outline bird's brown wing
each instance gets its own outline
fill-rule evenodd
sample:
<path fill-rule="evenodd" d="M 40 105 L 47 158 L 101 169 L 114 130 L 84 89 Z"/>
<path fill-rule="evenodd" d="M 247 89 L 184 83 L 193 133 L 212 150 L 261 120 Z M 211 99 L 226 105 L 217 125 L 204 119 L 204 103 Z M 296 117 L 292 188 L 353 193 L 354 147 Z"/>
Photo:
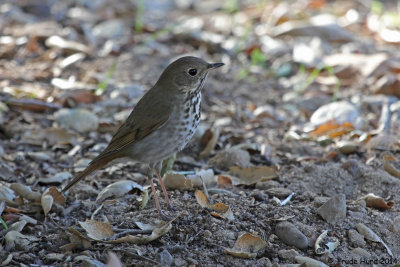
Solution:
<path fill-rule="evenodd" d="M 121 126 L 113 137 L 106 149 L 97 156 L 82 173 L 78 175 L 61 191 L 66 192 L 69 188 L 89 174 L 98 169 L 104 166 L 109 162 L 117 158 L 124 157 L 124 148 L 125 148 L 141 140 L 164 125 L 168 120 L 172 112 L 172 106 L 160 101 L 155 101 L 152 103 L 148 103 L 145 96 L 137 105 L 124 124 Z"/>

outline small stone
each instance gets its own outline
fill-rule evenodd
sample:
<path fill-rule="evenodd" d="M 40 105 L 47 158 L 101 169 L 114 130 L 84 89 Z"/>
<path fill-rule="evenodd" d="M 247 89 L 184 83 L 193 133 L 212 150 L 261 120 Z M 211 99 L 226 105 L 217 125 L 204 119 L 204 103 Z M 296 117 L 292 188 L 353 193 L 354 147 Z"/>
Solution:
<path fill-rule="evenodd" d="M 349 243 L 353 246 L 362 247 L 364 247 L 366 245 L 366 241 L 364 240 L 364 236 L 363 236 L 356 231 L 357 230 L 351 229 L 348 232 Z"/>
<path fill-rule="evenodd" d="M 359 247 L 352 249 L 351 252 L 358 255 L 359 256 L 366 258 L 370 258 L 371 256 L 371 254 L 365 250 Z"/>
<path fill-rule="evenodd" d="M 295 259 L 295 257 L 300 255 L 296 250 L 292 249 L 288 250 L 283 249 L 278 251 L 278 257 L 284 260 L 286 260 L 290 262 L 293 262 Z"/>
<path fill-rule="evenodd" d="M 48 161 L 52 159 L 54 157 L 50 154 L 52 153 L 37 151 L 39 152 L 27 152 L 27 155 L 32 159 L 36 161 Z"/>
<path fill-rule="evenodd" d="M 256 201 L 261 202 L 266 202 L 266 201 L 268 198 L 268 196 L 262 192 L 261 192 L 258 190 L 254 190 L 250 193 L 249 197 L 253 197 Z"/>
<path fill-rule="evenodd" d="M 269 267 L 273 266 L 269 258 L 265 257 L 261 257 L 263 258 L 258 259 L 255 265 L 253 266 L 262 266 Z"/>
<path fill-rule="evenodd" d="M 61 109 L 55 113 L 54 116 L 58 123 L 64 126 L 64 127 L 73 129 L 79 132 L 88 132 L 97 130 L 98 126 L 98 119 L 96 115 L 91 112 L 87 110 L 81 109 Z"/>
<path fill-rule="evenodd" d="M 300 249 L 304 249 L 308 248 L 309 244 L 309 241 L 307 237 L 291 223 L 286 221 L 277 224 L 275 231 L 275 234 L 286 244 Z"/>
<path fill-rule="evenodd" d="M 280 183 L 274 180 L 266 180 L 268 181 L 258 182 L 256 183 L 255 187 L 256 189 L 265 190 L 272 188 L 281 186 Z"/>
<path fill-rule="evenodd" d="M 172 266 L 173 262 L 173 258 L 171 254 L 167 251 L 169 250 L 164 249 L 161 253 L 157 254 L 157 257 L 156 257 L 160 264 L 160 266 Z"/>
<path fill-rule="evenodd" d="M 348 211 L 348 216 L 354 219 L 356 218 L 360 219 L 364 219 L 365 215 L 363 212 L 360 212 Z"/>
<path fill-rule="evenodd" d="M 245 167 L 249 167 L 250 163 L 250 154 L 246 151 L 241 149 L 235 148 L 229 148 L 218 152 L 214 157 L 209 160 L 209 165 L 214 165 L 218 168 L 222 170 L 227 170 L 231 167 L 234 166 Z"/>
<path fill-rule="evenodd" d="M 298 256 L 295 258 L 298 263 L 303 264 L 304 264 L 304 266 L 321 267 L 328 267 L 328 265 L 327 265 L 322 262 L 308 257 Z"/>
<path fill-rule="evenodd" d="M 395 233 L 400 232 L 400 216 L 398 216 L 394 218 L 389 227 L 389 229 L 390 231 Z"/>
<path fill-rule="evenodd" d="M 319 207 L 326 203 L 329 199 L 328 197 L 318 196 L 314 198 L 313 203 L 315 207 Z"/>
<path fill-rule="evenodd" d="M 277 187 L 275 188 L 271 188 L 267 190 L 266 191 L 267 194 L 273 196 L 280 198 L 283 198 L 289 196 L 293 191 L 287 188 Z"/>
<path fill-rule="evenodd" d="M 358 178 L 359 177 L 363 174 L 359 164 L 357 160 L 353 159 L 349 159 L 342 164 L 342 168 L 350 173 L 354 178 Z"/>
<path fill-rule="evenodd" d="M 206 238 L 210 238 L 212 235 L 211 231 L 207 230 L 206 230 L 203 232 L 203 236 Z"/>
<path fill-rule="evenodd" d="M 324 204 L 321 207 L 317 209 L 317 213 L 324 219 L 329 223 L 334 224 L 342 220 L 346 217 L 346 202 L 345 195 L 343 194 L 339 194 L 331 198 Z"/>
<path fill-rule="evenodd" d="M 188 265 L 187 261 L 181 258 L 175 258 L 174 261 L 174 266 L 179 266 L 177 267 L 182 266 L 186 266 Z"/>
<path fill-rule="evenodd" d="M 359 147 L 358 143 L 351 141 L 346 141 L 345 140 L 337 142 L 337 146 L 339 151 L 344 154 L 350 154 L 356 152 L 359 148 Z"/>

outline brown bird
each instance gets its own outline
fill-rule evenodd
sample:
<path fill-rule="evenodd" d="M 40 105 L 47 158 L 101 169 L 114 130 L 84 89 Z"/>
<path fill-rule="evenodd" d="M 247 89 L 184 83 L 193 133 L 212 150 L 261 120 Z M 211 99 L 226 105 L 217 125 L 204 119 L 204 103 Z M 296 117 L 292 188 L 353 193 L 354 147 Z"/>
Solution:
<path fill-rule="evenodd" d="M 209 70 L 224 66 L 223 62 L 210 64 L 199 58 L 187 56 L 179 59 L 170 64 L 161 75 L 156 83 L 139 101 L 127 119 L 117 131 L 108 145 L 88 166 L 84 171 L 76 176 L 62 191 L 66 191 L 80 180 L 96 170 L 105 166 L 110 162 L 118 158 L 128 158 L 148 165 L 148 177 L 152 190 L 158 212 L 161 217 L 166 217 L 162 211 L 153 181 L 154 171 L 158 177 L 168 208 L 172 209 L 160 172 L 162 160 L 183 149 L 192 137 L 200 121 L 201 92 L 208 74 Z"/>

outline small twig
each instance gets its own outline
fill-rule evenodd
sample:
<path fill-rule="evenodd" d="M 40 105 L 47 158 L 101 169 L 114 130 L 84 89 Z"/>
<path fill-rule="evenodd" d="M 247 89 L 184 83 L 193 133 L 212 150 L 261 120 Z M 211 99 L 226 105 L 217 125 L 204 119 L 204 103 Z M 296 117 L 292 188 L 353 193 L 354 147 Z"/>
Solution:
<path fill-rule="evenodd" d="M 224 194 L 235 197 L 238 196 L 238 195 L 228 190 L 223 189 L 219 188 L 211 188 L 207 190 L 209 191 L 209 192 L 213 194 Z"/>
<path fill-rule="evenodd" d="M 111 240 L 120 238 L 121 237 L 130 234 L 151 234 L 152 232 L 152 230 L 148 230 L 134 229 L 128 229 L 118 233 L 114 234 Z M 115 231 L 117 231 L 116 229 Z"/>
<path fill-rule="evenodd" d="M 148 261 L 154 264 L 154 266 L 158 266 L 160 263 L 147 257 L 143 256 L 127 251 L 128 250 L 124 250 L 116 249 L 118 250 L 114 250 L 114 252 L 118 251 L 119 252 L 125 253 L 126 255 L 131 256 L 137 259 L 144 260 Z"/>
<path fill-rule="evenodd" d="M 179 164 L 182 164 L 187 165 L 193 167 L 201 168 L 203 165 L 193 162 L 190 162 L 179 160 L 174 161 Z"/>

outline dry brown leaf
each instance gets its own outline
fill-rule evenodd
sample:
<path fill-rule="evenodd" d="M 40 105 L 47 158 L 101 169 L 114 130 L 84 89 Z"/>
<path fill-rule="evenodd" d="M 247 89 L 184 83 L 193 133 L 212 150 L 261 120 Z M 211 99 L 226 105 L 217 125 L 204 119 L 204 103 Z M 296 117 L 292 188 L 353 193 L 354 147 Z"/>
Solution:
<path fill-rule="evenodd" d="M 216 212 L 211 212 L 210 214 L 215 217 L 220 218 L 227 219 L 231 221 L 234 220 L 234 216 L 233 213 L 228 205 L 221 203 L 217 203 L 211 206 L 211 208 Z"/>
<path fill-rule="evenodd" d="M 254 258 L 257 256 L 257 252 L 267 246 L 267 243 L 258 236 L 250 233 L 244 233 L 237 239 L 232 249 L 225 248 L 225 251 L 229 254 L 236 257 L 245 258 Z"/>
<path fill-rule="evenodd" d="M 35 192 L 29 187 L 20 183 L 14 183 L 10 185 L 10 188 L 16 192 L 19 195 L 28 200 L 30 200 L 36 202 L 40 202 L 41 200 L 41 195 L 39 192 Z"/>
<path fill-rule="evenodd" d="M 372 193 L 370 193 L 360 198 L 359 200 L 363 200 L 366 202 L 366 206 L 378 209 L 383 210 L 391 209 L 394 205 L 395 204 L 394 201 L 390 201 L 386 202 L 382 197 L 377 196 Z"/>
<path fill-rule="evenodd" d="M 372 230 L 365 225 L 361 223 L 360 223 L 356 225 L 356 230 L 368 240 L 381 243 L 386 249 L 389 255 L 393 257 L 393 255 L 390 249 L 384 241 Z"/>
<path fill-rule="evenodd" d="M 172 189 L 192 189 L 193 187 L 193 185 L 191 179 L 189 179 L 184 175 L 177 173 L 171 172 L 173 171 L 168 171 L 164 176 L 163 178 L 164 184 L 167 188 Z"/>
<path fill-rule="evenodd" d="M 321 136 L 325 135 L 330 137 L 331 138 L 339 137 L 350 132 L 354 130 L 354 127 L 352 123 L 346 122 L 340 125 L 332 121 L 330 121 L 326 123 L 319 126 L 314 130 L 310 132 L 310 135 L 315 136 Z"/>
<path fill-rule="evenodd" d="M 69 237 L 71 243 L 64 246 L 61 249 L 65 251 L 71 250 L 79 246 L 81 246 L 85 249 L 89 248 L 91 245 L 90 239 L 89 239 L 84 235 L 78 231 L 74 228 L 72 227 L 70 227 L 67 229 L 70 234 Z"/>
<path fill-rule="evenodd" d="M 234 185 L 242 184 L 247 185 L 255 184 L 255 183 L 264 181 L 271 180 L 278 177 L 278 173 L 277 172 L 274 168 L 265 166 L 254 166 L 246 168 L 235 166 L 230 168 L 229 173 L 231 175 L 238 178 L 240 180 L 233 179 L 232 181 Z"/>
<path fill-rule="evenodd" d="M 202 191 L 198 190 L 196 190 L 195 195 L 197 201 L 199 205 L 203 208 L 208 208 L 214 211 L 209 213 L 214 217 L 221 218 L 230 220 L 234 220 L 234 216 L 229 206 L 223 203 L 217 203 L 213 205 L 209 203 L 209 202 L 207 198 Z"/>
<path fill-rule="evenodd" d="M 218 175 L 218 179 L 217 182 L 219 187 L 231 187 L 232 185 L 232 179 L 230 177 L 222 175 Z"/>
<path fill-rule="evenodd" d="M 116 182 L 109 185 L 102 190 L 98 195 L 96 199 L 96 202 L 101 202 L 110 197 L 120 197 L 124 195 L 134 189 L 138 189 L 143 192 L 143 187 L 137 183 L 133 181 L 129 180 L 122 180 L 117 182 Z"/>
<path fill-rule="evenodd" d="M 79 223 L 83 229 L 87 232 L 88 237 L 98 241 L 103 239 L 113 237 L 114 233 L 111 228 L 110 223 L 106 222 L 102 222 L 93 220 L 87 220 L 84 222 L 79 222 Z"/>
<path fill-rule="evenodd" d="M 152 235 L 144 236 L 136 236 L 128 235 L 121 238 L 115 240 L 105 241 L 105 243 L 113 244 L 117 244 L 126 242 L 140 245 L 141 244 L 146 244 L 164 235 L 171 230 L 172 226 L 171 221 L 159 227 L 156 227 L 151 234 Z"/>
<path fill-rule="evenodd" d="M 101 97 L 94 94 L 93 91 L 85 90 L 75 90 L 73 91 L 69 91 L 64 95 L 61 98 L 61 102 L 64 107 L 76 107 L 78 103 L 83 103 L 87 104 L 94 103 L 102 99 L 101 98 Z"/>
<path fill-rule="evenodd" d="M 46 217 L 49 211 L 50 211 L 52 206 L 54 202 L 58 204 L 63 205 L 65 202 L 65 197 L 60 193 L 56 187 L 51 187 L 47 189 L 44 192 L 41 197 L 41 202 L 42 208 L 45 214 Z"/>
<path fill-rule="evenodd" d="M 54 200 L 52 196 L 48 194 L 43 194 L 41 198 L 41 205 L 45 215 L 46 217 L 48 213 L 51 209 Z"/>
<path fill-rule="evenodd" d="M 395 177 L 400 178 L 400 164 L 395 159 L 392 155 L 384 155 L 383 158 L 383 165 L 385 170 L 390 174 Z"/>
<path fill-rule="evenodd" d="M 114 253 L 109 251 L 108 254 L 108 260 L 106 266 L 107 267 L 122 267 L 124 266 L 118 256 Z"/>
<path fill-rule="evenodd" d="M 204 134 L 201 141 L 202 143 L 206 143 L 206 145 L 199 155 L 199 157 L 200 159 L 208 157 L 214 148 L 217 142 L 220 135 L 220 131 L 219 127 L 215 126 L 211 127 L 213 128 L 207 130 Z M 206 142 L 205 138 L 209 138 L 208 139 Z"/>
<path fill-rule="evenodd" d="M 202 191 L 198 190 L 195 191 L 195 196 L 198 203 L 202 208 L 210 208 L 210 203 L 209 203 L 207 198 Z"/>

